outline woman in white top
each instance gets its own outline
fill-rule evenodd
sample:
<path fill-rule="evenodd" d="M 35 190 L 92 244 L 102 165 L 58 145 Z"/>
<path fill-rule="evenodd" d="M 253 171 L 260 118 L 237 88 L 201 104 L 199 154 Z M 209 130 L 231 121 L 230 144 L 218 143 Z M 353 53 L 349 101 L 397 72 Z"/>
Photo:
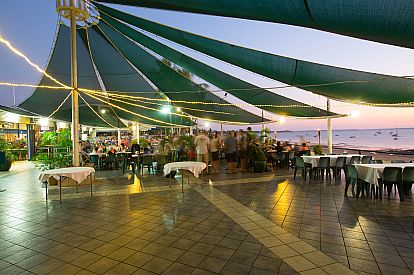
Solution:
<path fill-rule="evenodd" d="M 220 140 L 216 131 L 213 135 L 213 138 L 211 139 L 210 146 L 210 150 L 212 158 L 212 173 L 218 173 L 220 169 L 219 156 L 219 148 L 221 147 Z"/>

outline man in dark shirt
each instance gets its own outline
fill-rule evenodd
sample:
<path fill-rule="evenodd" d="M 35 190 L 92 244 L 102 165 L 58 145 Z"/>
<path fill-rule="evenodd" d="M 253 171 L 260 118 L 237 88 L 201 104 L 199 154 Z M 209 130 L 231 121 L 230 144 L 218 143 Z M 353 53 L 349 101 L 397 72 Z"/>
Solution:
<path fill-rule="evenodd" d="M 277 141 L 277 143 L 275 149 L 278 153 L 281 152 L 285 151 L 284 150 L 284 147 L 282 146 L 281 145 L 280 141 Z"/>

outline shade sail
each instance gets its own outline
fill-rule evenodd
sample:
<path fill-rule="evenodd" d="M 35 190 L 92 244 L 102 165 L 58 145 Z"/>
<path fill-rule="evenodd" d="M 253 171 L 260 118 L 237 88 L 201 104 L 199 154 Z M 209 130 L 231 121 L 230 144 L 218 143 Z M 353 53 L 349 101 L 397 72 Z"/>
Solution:
<path fill-rule="evenodd" d="M 123 128 L 127 127 L 117 116 L 110 108 L 105 107 L 106 111 L 105 114 L 100 113 L 102 106 L 91 106 L 94 111 L 92 111 L 90 107 L 86 106 L 79 106 L 79 123 L 82 125 L 87 125 L 97 127 Z M 71 108 L 63 108 L 54 114 L 53 118 L 58 120 L 71 121 L 71 114 Z M 96 112 L 100 114 L 101 118 L 96 115 Z"/>
<path fill-rule="evenodd" d="M 70 47 L 70 28 L 59 22 L 59 27 L 55 42 L 46 70 L 50 75 L 66 85 L 71 86 L 71 70 Z M 55 111 L 68 95 L 71 91 L 61 90 L 54 90 L 42 88 L 36 88 L 30 96 L 23 102 L 18 107 L 27 111 L 33 115 L 38 115 L 47 117 Z M 77 44 L 78 66 L 78 86 L 91 89 L 101 89 L 87 49 L 78 35 Z M 105 121 L 98 116 L 84 103 L 82 99 L 79 99 L 79 119 L 81 124 L 100 127 L 125 126 L 114 114 L 108 114 Z M 71 98 L 69 98 L 53 116 L 53 118 L 66 121 L 71 121 Z M 45 76 L 43 76 L 40 81 L 39 85 L 59 86 L 57 84 Z M 94 105 L 95 110 L 99 106 L 106 105 L 92 99 L 87 99 L 88 104 Z"/>
<path fill-rule="evenodd" d="M 110 40 L 117 49 L 171 100 L 190 101 L 197 101 L 207 103 L 226 103 L 221 98 L 209 92 L 162 62 L 142 48 L 121 34 L 111 27 L 101 21 L 94 29 L 98 31 L 102 36 Z M 185 112 L 193 116 L 200 118 L 226 122 L 232 122 L 255 123 L 261 122 L 262 118 L 239 108 L 234 106 L 225 106 L 198 104 L 191 105 L 192 110 L 185 109 Z"/>
<path fill-rule="evenodd" d="M 122 95 L 135 95 L 134 92 L 139 92 L 141 96 L 161 99 L 161 96 L 128 62 L 111 44 L 94 30 L 90 28 L 86 29 L 77 30 L 90 52 L 90 54 L 99 74 L 106 89 L 112 91 L 122 91 Z M 106 100 L 131 112 L 127 112 L 113 107 L 112 109 L 122 118 L 146 124 L 157 125 L 162 124 L 150 119 L 155 119 L 163 122 L 181 125 L 190 125 L 191 120 L 187 118 L 171 115 L 171 116 L 163 114 L 159 111 L 150 110 L 142 107 L 133 106 L 109 99 Z M 144 103 L 139 104 L 145 107 L 153 107 L 155 106 Z M 140 117 L 132 113 L 140 114 Z"/>
<path fill-rule="evenodd" d="M 414 80 L 405 78 L 359 71 L 326 65 L 280 56 L 243 47 L 200 36 L 195 34 L 166 26 L 107 7 L 100 4 L 96 4 L 100 11 L 142 29 L 198 51 L 235 65 L 290 85 L 331 98 L 359 103 L 392 104 L 414 102 Z"/>
<path fill-rule="evenodd" d="M 265 110 L 271 112 L 286 116 L 307 117 L 317 117 L 326 116 L 326 111 L 316 108 L 271 92 L 232 76 L 194 59 L 171 48 L 155 40 L 140 32 L 133 29 L 118 21 L 104 14 L 100 14 L 103 21 L 118 30 L 130 38 L 153 51 L 174 63 L 188 70 L 192 73 L 200 77 L 219 88 L 251 104 L 266 105 L 270 104 L 287 107 L 281 107 L 267 106 L 259 107 Z M 294 107 L 291 105 L 299 105 L 302 107 Z"/>
<path fill-rule="evenodd" d="M 412 48 L 414 47 L 414 1 L 400 0 L 280 0 L 237 0 L 217 0 L 213 1 L 199 0 L 178 0 L 174 1 L 166 0 L 99 0 L 103 2 L 162 9 L 231 17 L 265 21 L 300 26 L 345 35 L 388 44 Z"/>

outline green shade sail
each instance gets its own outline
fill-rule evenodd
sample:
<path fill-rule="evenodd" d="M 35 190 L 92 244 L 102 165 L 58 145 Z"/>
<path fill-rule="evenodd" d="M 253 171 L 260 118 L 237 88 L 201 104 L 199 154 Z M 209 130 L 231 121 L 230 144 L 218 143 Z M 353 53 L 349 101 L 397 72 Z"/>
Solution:
<path fill-rule="evenodd" d="M 300 26 L 349 36 L 384 43 L 411 48 L 414 48 L 414 1 L 404 0 L 288 0 L 217 0 L 211 1 L 201 0 L 101 0 L 98 2 L 103 2 L 170 10 L 171 10 L 248 19 L 279 23 Z"/>
<path fill-rule="evenodd" d="M 140 92 L 139 96 L 162 99 L 161 96 L 133 67 L 111 44 L 94 30 L 91 28 L 77 30 L 89 51 L 98 72 L 106 89 L 110 91 L 122 91 L 122 95 L 137 95 L 132 92 Z M 162 114 L 159 110 L 155 111 L 135 106 L 128 105 L 111 99 L 107 99 L 109 102 L 128 110 L 146 117 L 140 117 L 132 113 L 123 111 L 114 107 L 111 109 L 120 117 L 129 120 L 152 125 L 158 125 L 162 124 L 148 118 L 168 123 L 182 125 L 190 125 L 191 120 L 187 118 L 173 115 L 168 115 Z M 157 108 L 157 106 L 151 105 L 144 103 L 138 103 L 146 107 Z"/>
<path fill-rule="evenodd" d="M 259 107 L 265 110 L 271 112 L 286 116 L 305 117 L 319 117 L 328 115 L 325 110 L 319 109 L 265 90 L 207 65 L 179 52 L 155 40 L 140 32 L 133 29 L 118 21 L 104 14 L 100 14 L 103 21 L 115 28 L 130 38 L 160 55 L 174 63 L 188 70 L 192 73 L 200 77 L 219 88 L 251 104 L 270 104 L 282 106 L 286 106 L 299 105 L 304 107 L 269 107 L 267 106 Z"/>
<path fill-rule="evenodd" d="M 155 85 L 171 100 L 190 101 L 198 101 L 206 103 L 227 103 L 219 97 L 209 92 L 162 62 L 142 48 L 121 34 L 111 27 L 101 21 L 97 26 L 92 27 L 104 37 L 113 43 L 116 48 Z M 192 110 L 186 109 L 185 112 L 195 117 L 209 120 L 213 120 L 234 123 L 240 122 L 245 123 L 258 123 L 262 121 L 262 118 L 239 108 L 234 106 L 223 106 L 199 104 L 193 104 L 191 108 L 200 110 Z"/>
<path fill-rule="evenodd" d="M 70 47 L 70 28 L 59 22 L 59 28 L 51 55 L 46 70 L 52 77 L 69 86 L 71 85 L 71 70 Z M 36 88 L 30 96 L 24 101 L 18 107 L 34 114 L 47 117 L 54 112 L 68 95 L 71 91 L 61 90 L 54 90 L 42 88 Z M 87 49 L 78 35 L 77 44 L 78 66 L 78 83 L 79 87 L 91 89 L 101 89 Z M 84 103 L 82 99 L 79 99 L 79 115 L 80 123 L 93 126 L 111 127 L 91 111 L 89 107 Z M 71 121 L 71 98 L 69 98 L 59 111 L 52 116 L 54 118 L 66 121 Z M 43 76 L 38 85 L 59 86 L 47 77 Z M 107 117 L 115 125 L 124 125 L 115 117 Z M 97 106 L 104 105 L 94 100 L 88 99 L 87 103 Z"/>
<path fill-rule="evenodd" d="M 142 29 L 198 51 L 235 65 L 290 85 L 331 98 L 356 103 L 393 104 L 414 102 L 414 80 L 404 78 L 359 71 L 314 63 L 250 49 L 208 38 L 163 25 L 128 14 L 105 6 L 100 4 L 96 4 L 100 11 Z"/>

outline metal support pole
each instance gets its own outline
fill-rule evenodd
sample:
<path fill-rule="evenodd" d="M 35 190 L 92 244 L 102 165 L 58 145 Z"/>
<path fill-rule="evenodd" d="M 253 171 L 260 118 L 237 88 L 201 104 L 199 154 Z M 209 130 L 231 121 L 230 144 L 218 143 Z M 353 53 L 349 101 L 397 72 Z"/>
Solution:
<path fill-rule="evenodd" d="M 262 134 L 264 134 L 265 127 L 264 118 L 264 110 L 262 110 Z"/>
<path fill-rule="evenodd" d="M 328 116 L 330 111 L 330 101 L 331 100 L 327 99 L 327 140 L 328 154 L 332 154 L 333 150 L 332 145 L 332 126 L 331 117 Z"/>
<path fill-rule="evenodd" d="M 76 41 L 76 23 L 75 14 L 72 10 L 70 13 L 71 35 L 71 62 L 72 84 L 73 89 L 72 94 L 72 133 L 73 157 L 73 161 L 72 163 L 74 167 L 78 167 L 80 165 L 79 150 L 79 119 L 78 98 L 78 94 L 77 87 L 78 89 L 77 72 L 77 64 Z M 71 0 L 71 5 L 75 7 L 75 1 Z"/>
<path fill-rule="evenodd" d="M 191 137 L 193 134 L 193 126 L 192 125 L 193 121 L 193 117 L 192 116 L 190 117 L 191 123 L 191 124 L 189 128 L 190 133 L 189 134 Z"/>
<path fill-rule="evenodd" d="M 118 134 L 118 139 L 117 137 L 118 141 L 118 146 L 120 146 L 121 142 L 121 129 L 118 128 L 117 132 Z"/>
<path fill-rule="evenodd" d="M 223 132 L 223 125 L 221 122 L 220 126 L 220 130 L 221 132 L 220 137 L 221 135 L 221 139 L 222 141 L 224 137 Z"/>
<path fill-rule="evenodd" d="M 140 135 L 140 125 L 137 121 L 135 124 L 135 136 L 137 140 L 137 141 L 139 145 Z"/>

